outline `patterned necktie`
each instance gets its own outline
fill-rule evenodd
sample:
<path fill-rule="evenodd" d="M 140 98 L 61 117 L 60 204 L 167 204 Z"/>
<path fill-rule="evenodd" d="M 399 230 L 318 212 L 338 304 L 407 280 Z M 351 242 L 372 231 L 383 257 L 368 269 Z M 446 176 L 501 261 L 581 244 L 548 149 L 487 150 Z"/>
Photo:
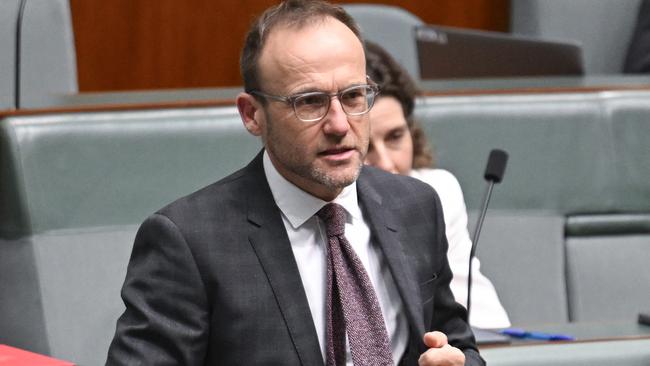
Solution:
<path fill-rule="evenodd" d="M 326 318 L 327 353 L 326 360 L 327 366 L 345 366 L 345 332 L 347 334 L 354 366 L 393 366 L 390 343 L 380 306 L 372 284 L 360 260 L 344 235 L 345 211 L 343 207 L 334 203 L 328 203 L 316 214 L 325 222 L 328 241 Z"/>

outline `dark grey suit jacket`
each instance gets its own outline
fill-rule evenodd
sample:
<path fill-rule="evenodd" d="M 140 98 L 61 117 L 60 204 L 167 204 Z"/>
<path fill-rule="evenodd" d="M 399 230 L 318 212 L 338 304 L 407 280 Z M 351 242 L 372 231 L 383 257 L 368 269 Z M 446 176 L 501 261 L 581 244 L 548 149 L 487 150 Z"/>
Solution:
<path fill-rule="evenodd" d="M 175 202 L 149 217 L 142 225 L 137 235 L 122 292 L 127 311 L 118 320 L 115 337 L 109 351 L 107 365 L 323 365 L 318 339 L 298 270 L 279 210 L 274 201 L 263 171 L 262 158 L 260 153 L 247 167 L 220 181 Z M 383 250 L 404 303 L 410 329 L 409 347 L 401 364 L 416 365 L 419 354 L 426 350 L 421 337 L 427 330 L 438 330 L 447 334 L 451 344 L 465 351 L 468 365 L 484 365 L 476 350 L 464 309 L 454 301 L 449 285 L 452 276 L 446 257 L 447 246 L 439 198 L 429 186 L 411 178 L 394 175 L 371 168 L 363 168 L 357 183 L 359 202 L 372 230 L 373 240 Z"/>

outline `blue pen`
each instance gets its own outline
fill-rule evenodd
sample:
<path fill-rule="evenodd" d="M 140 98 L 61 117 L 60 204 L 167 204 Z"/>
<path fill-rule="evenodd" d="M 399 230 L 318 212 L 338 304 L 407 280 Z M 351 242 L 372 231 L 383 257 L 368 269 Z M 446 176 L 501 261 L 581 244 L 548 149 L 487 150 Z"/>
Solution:
<path fill-rule="evenodd" d="M 518 328 L 506 328 L 508 329 L 501 330 L 500 333 L 506 335 L 516 338 L 534 339 L 538 340 L 559 341 L 564 341 L 575 340 L 575 337 L 569 335 L 563 334 L 526 331 L 522 329 Z"/>

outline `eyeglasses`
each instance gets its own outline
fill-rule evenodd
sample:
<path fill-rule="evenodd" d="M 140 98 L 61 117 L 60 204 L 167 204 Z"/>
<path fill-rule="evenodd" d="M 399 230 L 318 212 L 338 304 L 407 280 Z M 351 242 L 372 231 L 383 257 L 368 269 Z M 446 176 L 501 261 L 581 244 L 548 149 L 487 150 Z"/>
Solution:
<path fill-rule="evenodd" d="M 332 98 L 337 97 L 341 104 L 343 111 L 349 116 L 357 116 L 365 114 L 372 108 L 376 96 L 379 92 L 379 86 L 364 84 L 349 87 L 336 93 L 317 92 L 311 92 L 301 93 L 289 96 L 281 96 L 268 94 L 257 90 L 250 91 L 249 93 L 257 96 L 287 103 L 292 106 L 297 118 L 304 122 L 314 122 L 319 121 L 327 115 L 330 107 Z"/>

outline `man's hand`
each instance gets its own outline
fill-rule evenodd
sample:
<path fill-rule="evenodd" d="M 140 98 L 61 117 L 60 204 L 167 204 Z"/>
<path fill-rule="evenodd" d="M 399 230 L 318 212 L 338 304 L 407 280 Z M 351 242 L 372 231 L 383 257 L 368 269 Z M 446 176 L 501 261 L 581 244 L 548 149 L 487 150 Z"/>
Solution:
<path fill-rule="evenodd" d="M 419 357 L 419 366 L 462 366 L 465 362 L 465 355 L 457 348 L 453 347 L 448 344 L 447 336 L 444 333 L 437 331 L 426 333 L 423 338 L 424 343 L 430 348 Z"/>

